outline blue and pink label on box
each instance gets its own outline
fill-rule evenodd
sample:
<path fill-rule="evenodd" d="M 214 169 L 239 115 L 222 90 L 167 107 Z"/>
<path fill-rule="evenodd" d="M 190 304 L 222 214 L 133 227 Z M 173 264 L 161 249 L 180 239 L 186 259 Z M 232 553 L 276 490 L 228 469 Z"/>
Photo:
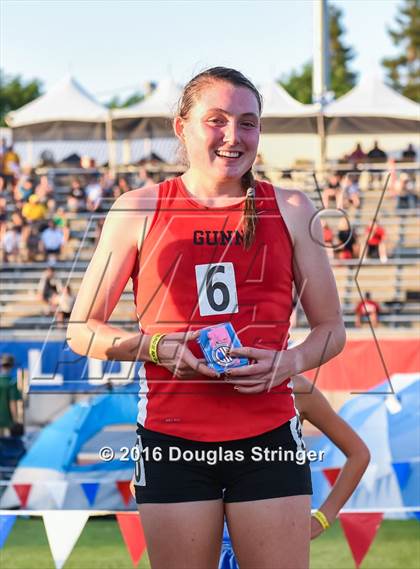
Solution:
<path fill-rule="evenodd" d="M 248 359 L 243 357 L 231 357 L 229 353 L 230 348 L 243 347 L 233 327 L 229 322 L 204 328 L 200 331 L 200 335 L 197 341 L 202 350 L 208 365 L 213 369 L 219 373 L 223 373 L 229 368 L 244 366 L 249 364 Z"/>

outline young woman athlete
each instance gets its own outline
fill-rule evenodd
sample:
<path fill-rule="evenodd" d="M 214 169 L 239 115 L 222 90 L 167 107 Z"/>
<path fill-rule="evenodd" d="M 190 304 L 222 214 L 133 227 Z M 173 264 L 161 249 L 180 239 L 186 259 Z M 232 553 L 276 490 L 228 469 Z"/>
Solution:
<path fill-rule="evenodd" d="M 142 455 L 136 466 L 136 495 L 153 569 L 204 569 L 217 567 L 225 514 L 242 568 L 306 568 L 309 560 L 311 483 L 308 464 L 267 459 L 264 452 L 279 449 L 301 450 L 303 445 L 289 377 L 328 361 L 342 350 L 346 338 L 334 279 L 322 244 L 322 232 L 313 206 L 303 193 L 278 189 L 265 182 L 254 183 L 251 170 L 258 148 L 262 102 L 256 87 L 237 70 L 218 67 L 197 75 L 185 88 L 174 123 L 175 133 L 185 150 L 189 166 L 184 175 L 158 185 L 126 193 L 117 200 L 108 214 L 98 246 L 82 282 L 68 329 L 68 342 L 75 352 L 95 358 L 144 362 L 141 378 L 137 435 Z M 206 365 L 196 341 L 200 328 L 228 321 L 232 323 L 244 347 L 231 351 L 231 356 L 248 356 L 249 364 L 221 377 Z M 130 333 L 107 322 L 130 277 L 132 281 L 140 332 Z M 294 283 L 312 331 L 300 346 L 286 349 Z"/>

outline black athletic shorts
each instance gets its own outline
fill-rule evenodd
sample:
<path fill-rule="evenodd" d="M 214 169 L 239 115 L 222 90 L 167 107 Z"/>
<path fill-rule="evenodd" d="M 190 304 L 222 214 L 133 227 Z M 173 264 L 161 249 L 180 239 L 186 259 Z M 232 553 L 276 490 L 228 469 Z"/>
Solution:
<path fill-rule="evenodd" d="M 135 464 L 135 491 L 137 503 L 171 503 L 206 500 L 222 499 L 226 502 L 239 502 L 298 495 L 312 495 L 310 468 L 301 434 L 299 419 L 295 417 L 281 426 L 271 431 L 250 438 L 220 442 L 200 442 L 172 436 L 148 430 L 138 424 L 137 435 L 138 459 Z"/>

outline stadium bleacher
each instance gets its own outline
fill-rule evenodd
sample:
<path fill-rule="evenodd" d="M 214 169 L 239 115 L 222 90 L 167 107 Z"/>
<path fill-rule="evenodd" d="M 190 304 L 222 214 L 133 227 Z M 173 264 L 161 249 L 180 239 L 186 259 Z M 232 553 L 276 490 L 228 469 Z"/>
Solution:
<path fill-rule="evenodd" d="M 403 328 L 408 333 L 418 331 L 420 302 L 418 294 L 419 284 L 419 224 L 416 210 L 397 209 L 395 197 L 385 193 L 379 213 L 381 225 L 385 228 L 387 237 L 388 261 L 384 264 L 378 259 L 364 258 L 361 267 L 359 259 L 345 260 L 335 259 L 331 261 L 341 300 L 346 325 L 355 335 L 362 331 L 354 329 L 355 306 L 360 300 L 359 286 L 362 293 L 369 291 L 373 299 L 381 304 L 380 326 L 385 327 Z M 45 330 L 54 327 L 54 318 L 45 314 L 37 296 L 38 283 L 48 263 L 40 261 L 32 263 L 5 263 L 1 266 L 0 321 L 2 330 Z M 77 293 L 84 273 L 94 250 L 95 228 L 99 217 L 105 214 L 69 213 L 70 237 L 63 260 L 57 261 L 55 266 L 56 274 L 64 284 L 70 284 L 73 293 Z M 367 176 L 360 180 L 362 192 L 362 201 L 360 209 L 351 208 L 346 212 L 363 248 L 366 230 L 374 216 L 382 195 L 382 189 L 377 185 L 373 188 L 369 185 Z M 130 281 L 111 317 L 112 322 L 135 329 L 136 325 L 135 312 Z M 320 197 L 314 187 L 312 174 L 299 172 L 277 185 L 300 187 L 321 207 Z M 71 172 L 63 170 L 55 173 L 54 183 L 57 206 L 65 206 Z M 306 327 L 306 320 L 302 310 L 298 310 L 297 327 Z M 331 215 L 327 220 L 335 232 L 339 217 Z M 104 207 L 105 211 L 112 205 L 108 203 Z"/>

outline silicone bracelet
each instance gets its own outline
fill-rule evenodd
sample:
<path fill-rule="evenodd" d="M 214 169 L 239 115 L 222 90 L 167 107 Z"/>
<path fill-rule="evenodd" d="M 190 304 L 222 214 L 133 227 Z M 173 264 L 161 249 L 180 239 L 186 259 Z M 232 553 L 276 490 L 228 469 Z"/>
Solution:
<path fill-rule="evenodd" d="M 330 526 L 328 520 L 323 512 L 319 510 L 316 510 L 312 515 L 320 524 L 324 530 L 328 529 Z"/>
<path fill-rule="evenodd" d="M 161 334 L 157 333 L 152 336 L 149 347 L 149 355 L 151 359 L 152 362 L 156 364 L 160 364 L 160 362 L 157 351 L 158 345 L 159 343 L 165 335 L 166 334 Z"/>

